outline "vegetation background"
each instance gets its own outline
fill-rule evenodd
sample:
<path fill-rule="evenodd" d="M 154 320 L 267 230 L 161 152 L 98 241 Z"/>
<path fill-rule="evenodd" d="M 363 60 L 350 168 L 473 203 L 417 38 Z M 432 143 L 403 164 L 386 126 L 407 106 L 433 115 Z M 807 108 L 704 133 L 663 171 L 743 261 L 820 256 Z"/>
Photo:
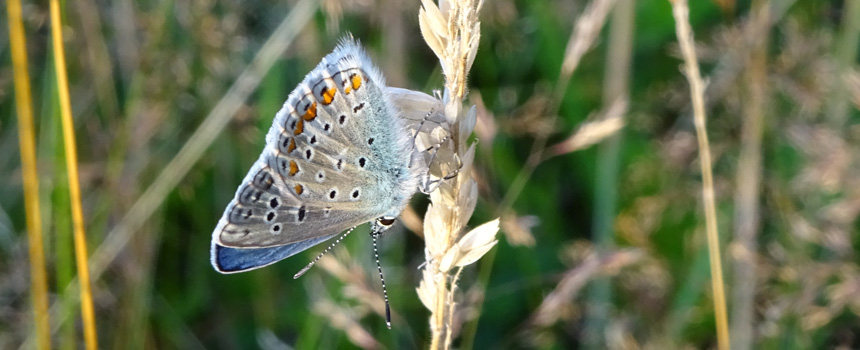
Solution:
<path fill-rule="evenodd" d="M 428 340 L 427 312 L 415 294 L 424 255 L 419 223 L 428 199 L 417 194 L 398 228 L 383 237 L 381 257 L 394 314 L 393 330 L 385 329 L 384 318 L 373 311 L 381 293 L 368 238 L 353 234 L 334 254 L 297 281 L 290 277 L 323 248 L 318 247 L 262 270 L 236 275 L 218 275 L 208 263 L 211 232 L 249 166 L 257 159 L 273 116 L 291 90 L 347 32 L 361 40 L 392 85 L 431 93 L 444 83 L 437 59 L 423 41 L 417 24 L 419 1 L 385 0 L 339 1 L 76 1 L 64 3 L 64 30 L 89 250 L 101 268 L 92 274 L 99 341 L 103 348 L 151 349 L 425 348 Z M 476 173 L 481 193 L 473 224 L 502 216 L 501 241 L 489 255 L 463 272 L 454 346 L 463 349 L 517 348 L 578 349 L 708 349 L 716 343 L 701 195 L 701 180 L 687 81 L 682 73 L 670 2 L 618 0 L 614 9 L 632 9 L 627 16 L 615 15 L 589 23 L 599 34 L 569 80 L 559 78 L 575 25 L 590 1 L 491 0 L 482 5 L 482 39 L 470 77 L 468 104 L 478 106 Z M 857 59 L 860 28 L 860 1 L 702 1 L 692 1 L 690 17 L 707 86 L 706 99 L 731 332 L 737 349 L 860 349 L 860 267 L 858 258 L 860 70 Z M 75 275 L 69 202 L 51 50 L 47 3 L 26 1 L 23 10 L 36 119 L 40 196 L 56 349 L 77 349 L 83 340 L 75 287 L 64 293 Z M 0 349 L 32 346 L 33 322 L 8 26 L 0 25 L 0 211 Z M 287 50 L 268 54 L 274 62 L 247 99 L 231 100 L 234 85 L 264 44 L 285 21 L 296 36 L 277 39 Z M 199 157 L 174 159 L 183 147 L 198 147 L 194 132 L 221 113 L 232 119 Z M 623 115 L 624 128 L 599 145 L 572 153 L 571 135 L 602 137 L 608 132 L 586 128 Z M 629 77 L 618 77 L 618 67 L 629 67 Z"/>

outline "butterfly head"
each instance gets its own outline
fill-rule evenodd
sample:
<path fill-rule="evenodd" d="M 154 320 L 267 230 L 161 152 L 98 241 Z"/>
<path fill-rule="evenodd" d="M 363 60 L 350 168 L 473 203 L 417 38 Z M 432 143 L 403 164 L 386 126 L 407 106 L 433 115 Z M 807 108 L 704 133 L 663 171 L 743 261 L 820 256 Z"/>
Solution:
<path fill-rule="evenodd" d="M 374 221 L 371 225 L 371 235 L 378 235 L 382 233 L 392 227 L 395 221 L 395 216 L 381 216 Z"/>

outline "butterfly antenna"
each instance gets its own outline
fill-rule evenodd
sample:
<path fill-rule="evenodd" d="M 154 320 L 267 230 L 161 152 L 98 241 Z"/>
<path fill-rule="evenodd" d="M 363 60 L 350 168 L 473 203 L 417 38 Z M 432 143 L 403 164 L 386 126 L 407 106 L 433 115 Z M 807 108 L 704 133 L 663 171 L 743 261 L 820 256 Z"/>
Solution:
<path fill-rule="evenodd" d="M 378 271 L 382 286 L 383 293 L 385 304 L 385 312 L 386 322 L 388 329 L 391 329 L 391 323 L 390 308 L 389 301 L 385 284 L 383 274 L 379 260 L 378 251 L 377 240 L 378 232 L 373 232 L 371 236 L 372 236 L 374 254 Z"/>
<path fill-rule="evenodd" d="M 330 250 L 335 246 L 354 230 L 357 227 L 353 227 L 348 230 L 341 236 L 338 238 L 326 248 L 317 256 L 306 266 L 294 275 L 294 279 L 298 279 L 300 277 L 305 273 L 317 262 Z"/>

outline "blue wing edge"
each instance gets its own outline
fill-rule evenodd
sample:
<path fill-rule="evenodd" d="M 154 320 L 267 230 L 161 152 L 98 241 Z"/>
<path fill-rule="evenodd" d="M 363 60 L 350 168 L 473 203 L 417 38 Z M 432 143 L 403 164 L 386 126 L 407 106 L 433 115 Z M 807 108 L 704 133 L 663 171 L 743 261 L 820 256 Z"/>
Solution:
<path fill-rule="evenodd" d="M 280 246 L 260 248 L 236 248 L 224 246 L 218 243 L 213 239 L 211 245 L 211 262 L 214 269 L 220 273 L 227 274 L 238 273 L 248 271 L 267 266 L 296 254 L 333 237 L 338 234 L 334 234 Z"/>

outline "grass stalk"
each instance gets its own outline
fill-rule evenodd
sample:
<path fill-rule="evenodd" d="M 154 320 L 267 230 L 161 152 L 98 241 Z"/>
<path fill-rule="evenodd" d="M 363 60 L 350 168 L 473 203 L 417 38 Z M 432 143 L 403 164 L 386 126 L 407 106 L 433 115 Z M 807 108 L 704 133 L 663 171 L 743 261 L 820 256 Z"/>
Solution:
<path fill-rule="evenodd" d="M 753 48 L 746 74 L 746 85 L 748 89 L 748 100 L 745 105 L 737 173 L 737 185 L 735 199 L 734 226 L 735 246 L 733 278 L 733 307 L 731 327 L 732 341 L 731 349 L 740 350 L 753 349 L 754 337 L 754 302 L 758 277 L 756 260 L 758 248 L 757 239 L 760 220 L 760 208 L 759 199 L 761 195 L 762 147 L 766 98 L 768 32 L 764 31 L 757 47 Z M 759 15 L 751 17 L 764 22 L 769 20 L 769 1 L 760 0 L 753 2 L 753 10 Z"/>
<path fill-rule="evenodd" d="M 74 242 L 81 298 L 81 307 L 85 345 L 88 350 L 98 349 L 94 310 L 92 300 L 85 232 L 78 173 L 76 145 L 69 92 L 62 32 L 62 26 L 59 0 L 51 0 L 50 5 L 51 26 L 54 58 L 64 140 L 72 215 L 74 238 Z"/>
<path fill-rule="evenodd" d="M 51 348 L 50 337 L 50 327 L 48 309 L 47 278 L 39 201 L 39 190 L 35 143 L 35 130 L 33 116 L 31 91 L 24 30 L 21 16 L 22 10 L 20 0 L 7 0 L 7 11 L 14 79 L 16 106 L 18 118 L 18 124 L 27 230 L 29 244 L 30 278 L 34 318 L 34 326 L 38 343 L 38 348 L 43 350 Z"/>
<path fill-rule="evenodd" d="M 64 152 L 62 144 L 57 141 L 54 153 L 55 158 L 53 162 L 55 171 L 53 181 L 55 185 L 52 189 L 54 193 L 51 199 L 53 206 L 53 215 L 55 243 L 55 278 L 57 289 L 61 290 L 75 279 L 75 263 L 70 202 L 69 196 L 68 185 L 65 174 Z M 75 322 L 64 321 L 59 324 L 61 328 L 56 341 L 58 349 L 68 350 L 77 349 Z M 64 312 L 68 314 L 74 314 L 76 307 L 74 303 L 63 303 L 65 308 Z M 55 130 L 56 140 L 60 140 L 61 131 L 58 126 Z"/>
<path fill-rule="evenodd" d="M 684 274 L 678 278 L 680 282 L 676 292 L 674 294 L 663 322 L 665 326 L 665 334 L 661 334 L 660 342 L 666 342 L 666 346 L 670 348 L 679 348 L 682 343 L 683 335 L 687 328 L 693 321 L 694 314 L 689 311 L 695 308 L 703 293 L 708 277 L 708 269 L 709 259 L 706 246 L 698 246 L 691 252 L 692 258 L 688 262 L 688 267 Z"/>
<path fill-rule="evenodd" d="M 712 163 L 706 125 L 704 98 L 704 83 L 701 77 L 692 36 L 692 31 L 689 21 L 689 10 L 686 0 L 670 0 L 676 25 L 676 32 L 684 62 L 683 70 L 690 84 L 691 97 L 694 115 L 694 121 L 699 148 L 699 154 L 703 185 L 703 199 L 705 212 L 706 230 L 710 264 L 717 337 L 718 350 L 729 350 L 730 339 L 728 327 L 725 295 L 718 232 L 712 173 Z"/>
<path fill-rule="evenodd" d="M 597 172 L 594 196 L 595 203 L 593 237 L 594 245 L 598 254 L 606 254 L 614 248 L 614 225 L 617 207 L 618 174 L 621 161 L 620 157 L 623 135 L 620 131 L 598 146 Z M 605 72 L 603 92 L 603 104 L 608 107 L 620 99 L 628 100 L 629 83 L 632 51 L 633 28 L 635 1 L 622 1 L 615 6 L 613 11 L 607 50 L 607 64 Z M 612 300 L 612 289 L 610 277 L 601 277 L 594 280 L 588 294 L 585 342 L 586 348 L 603 349 L 607 347 L 605 334 L 609 321 L 609 316 Z"/>
<path fill-rule="evenodd" d="M 53 279 L 57 290 L 61 290 L 76 277 L 72 228 L 71 211 L 66 170 L 59 104 L 57 97 L 55 73 L 52 60 L 44 61 L 43 70 L 40 81 L 41 88 L 38 94 L 41 98 L 41 112 L 37 123 L 40 127 L 37 136 L 37 159 L 42 159 L 50 171 L 40 177 L 40 188 L 49 195 L 40 194 L 42 221 L 47 224 L 46 232 L 50 233 L 46 238 L 45 248 L 48 256 L 53 254 Z M 49 318 L 54 321 L 52 327 L 60 327 L 59 334 L 53 337 L 52 342 L 56 349 L 77 349 L 76 322 L 67 322 L 49 312 Z M 64 310 L 68 315 L 76 314 L 78 304 L 74 304 Z M 59 300 L 53 305 L 70 305 Z"/>
<path fill-rule="evenodd" d="M 42 188 L 49 188 L 52 193 L 48 200 L 49 206 L 42 207 L 46 222 L 50 222 L 49 232 L 53 232 L 54 272 L 57 290 L 62 290 L 75 279 L 76 262 L 74 252 L 71 211 L 65 156 L 65 150 L 62 141 L 62 131 L 60 113 L 57 98 L 45 98 L 43 102 L 43 112 L 40 141 L 43 149 L 42 157 L 51 160 L 52 174 L 49 185 Z M 74 321 L 65 320 L 61 317 L 51 317 L 55 322 L 55 327 L 61 327 L 54 341 L 56 348 L 66 350 L 77 349 L 77 334 L 76 326 Z M 45 79 L 41 95 L 48 97 L 57 96 L 55 74 L 52 63 L 46 61 Z M 65 314 L 76 315 L 77 303 L 65 303 L 61 301 L 57 304 L 62 305 Z"/>
<path fill-rule="evenodd" d="M 477 184 L 471 175 L 475 147 L 467 142 L 476 122 L 476 109 L 464 110 L 462 105 L 465 94 L 467 77 L 478 48 L 480 37 L 480 24 L 478 17 L 483 3 L 479 0 L 460 0 L 440 3 L 440 7 L 428 0 L 423 0 L 419 14 L 419 22 L 424 39 L 439 59 L 445 76 L 445 97 L 444 115 L 450 126 L 451 137 L 440 145 L 454 152 L 457 156 L 443 156 L 433 161 L 445 163 L 446 167 L 455 168 L 460 165 L 458 175 L 444 182 L 430 193 L 431 204 L 426 213 L 424 223 L 424 233 L 426 261 L 422 272 L 423 278 L 416 290 L 422 302 L 431 312 L 429 323 L 431 334 L 430 349 L 449 349 L 454 339 L 454 318 L 457 307 L 454 297 L 458 287 L 458 279 L 463 266 L 473 263 L 488 252 L 497 242 L 495 238 L 499 225 L 498 220 L 477 227 L 467 234 L 462 233 L 474 210 L 477 200 Z"/>

